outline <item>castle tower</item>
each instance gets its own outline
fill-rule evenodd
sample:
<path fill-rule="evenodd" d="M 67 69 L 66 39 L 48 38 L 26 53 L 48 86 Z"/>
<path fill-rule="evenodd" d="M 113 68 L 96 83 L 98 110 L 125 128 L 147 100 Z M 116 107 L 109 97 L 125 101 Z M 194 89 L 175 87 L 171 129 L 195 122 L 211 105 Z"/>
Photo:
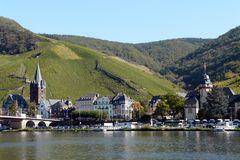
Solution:
<path fill-rule="evenodd" d="M 207 101 L 206 99 L 209 92 L 211 92 L 211 91 L 213 87 L 213 85 L 210 79 L 209 75 L 206 74 L 206 63 L 204 63 L 204 72 L 202 81 L 199 87 L 200 99 L 200 107 L 202 107 L 204 103 L 208 102 Z"/>
<path fill-rule="evenodd" d="M 42 77 L 39 64 L 37 64 L 37 67 L 35 73 L 34 79 L 35 80 L 31 81 L 30 86 L 30 102 L 34 102 L 38 105 L 40 104 L 41 100 L 45 100 L 46 98 L 46 83 L 42 78 Z"/>

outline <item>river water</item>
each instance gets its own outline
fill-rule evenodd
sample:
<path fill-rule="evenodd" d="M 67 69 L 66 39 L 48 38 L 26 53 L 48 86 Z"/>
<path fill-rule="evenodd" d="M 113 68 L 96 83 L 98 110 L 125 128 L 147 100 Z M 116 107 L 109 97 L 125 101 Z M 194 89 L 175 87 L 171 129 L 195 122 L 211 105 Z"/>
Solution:
<path fill-rule="evenodd" d="M 240 160 L 240 132 L 225 132 L 221 133 L 207 132 L 199 132 L 191 131 L 187 132 L 163 131 L 127 132 L 89 132 L 85 131 L 83 132 L 16 132 L 0 133 L 0 160 L 78 160 L 82 159 L 91 160 L 119 160 L 123 159 L 132 160 L 152 160 L 156 159 L 163 160 Z"/>

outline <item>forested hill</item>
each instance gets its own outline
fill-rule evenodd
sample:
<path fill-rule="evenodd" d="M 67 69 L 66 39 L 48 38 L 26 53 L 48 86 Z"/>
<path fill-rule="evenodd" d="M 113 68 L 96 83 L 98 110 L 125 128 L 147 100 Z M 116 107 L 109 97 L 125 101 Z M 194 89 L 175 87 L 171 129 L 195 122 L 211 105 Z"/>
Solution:
<path fill-rule="evenodd" d="M 200 80 L 200 76 L 202 75 L 203 71 L 203 63 L 206 62 L 207 64 L 207 72 L 210 76 L 213 81 L 220 81 L 235 78 L 239 76 L 240 70 L 240 27 L 237 27 L 217 38 L 207 43 L 198 49 L 194 52 L 190 54 L 178 61 L 178 62 L 175 66 L 171 68 L 172 72 L 182 77 L 184 82 L 188 85 L 188 88 L 192 88 L 196 87 Z M 237 84 L 234 86 L 239 88 L 239 80 L 235 81 L 231 81 L 232 84 L 235 83 Z"/>
<path fill-rule="evenodd" d="M 55 35 L 43 34 L 44 36 L 55 39 L 60 40 L 66 41 L 97 50 L 104 53 L 108 55 L 114 55 L 122 58 L 130 62 L 134 62 L 145 66 L 157 72 L 164 73 L 166 72 L 165 67 L 170 66 L 176 62 L 179 58 L 183 57 L 192 52 L 210 40 L 206 39 L 188 38 L 167 40 L 145 43 L 135 44 L 115 42 L 104 40 L 86 37 L 79 36 L 63 35 Z"/>
<path fill-rule="evenodd" d="M 9 18 L 0 17 L 0 54 L 17 54 L 32 50 L 36 47 L 36 42 L 42 41 L 46 41 L 47 40 L 43 39 L 29 31 L 25 29 L 16 22 L 13 20 L 7 19 Z"/>

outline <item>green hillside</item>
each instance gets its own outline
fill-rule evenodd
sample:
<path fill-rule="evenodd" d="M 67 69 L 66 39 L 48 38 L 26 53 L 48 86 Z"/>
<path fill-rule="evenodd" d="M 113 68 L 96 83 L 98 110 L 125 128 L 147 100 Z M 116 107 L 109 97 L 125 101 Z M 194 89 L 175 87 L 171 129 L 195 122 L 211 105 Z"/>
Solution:
<path fill-rule="evenodd" d="M 43 77 L 47 83 L 47 98 L 62 98 L 64 99 L 70 96 L 73 101 L 81 95 L 93 92 L 96 92 L 105 95 L 112 95 L 119 92 L 123 92 L 136 99 L 148 99 L 152 95 L 179 91 L 179 88 L 174 85 L 170 82 L 162 77 L 158 74 L 152 72 L 147 68 L 136 63 L 130 63 L 118 57 L 123 54 L 129 56 L 121 46 L 119 51 L 119 55 L 111 54 L 100 52 L 83 45 L 83 46 L 61 41 L 35 34 L 27 30 L 14 21 L 0 16 L 0 98 L 1 102 L 5 98 L 7 94 L 16 93 L 29 97 L 29 83 L 33 78 L 34 73 L 37 62 L 39 60 Z M 132 56 L 138 59 L 136 60 L 141 60 L 148 64 L 153 64 L 155 63 L 151 58 L 141 53 Z M 132 47 L 134 54 L 137 49 Z M 131 49 L 132 48 L 126 48 L 126 50 Z"/>
<path fill-rule="evenodd" d="M 198 49 L 194 52 L 190 54 L 178 61 L 170 70 L 177 75 L 187 84 L 187 88 L 194 88 L 198 83 L 199 85 L 200 77 L 203 72 L 203 63 L 206 62 L 207 64 L 207 71 L 213 81 L 215 82 L 222 81 L 221 85 L 226 84 L 224 85 L 230 86 L 239 91 L 239 83 L 238 76 L 240 72 L 240 27 L 236 27 L 225 34 L 207 43 Z"/>
<path fill-rule="evenodd" d="M 236 75 L 237 76 L 234 76 L 230 78 L 225 78 L 224 80 L 216 82 L 215 85 L 220 87 L 224 87 L 227 86 L 232 88 L 236 93 L 240 93 L 240 76 Z"/>
<path fill-rule="evenodd" d="M 0 98 L 3 99 L 8 93 L 18 93 L 22 94 L 26 97 L 29 97 L 29 86 L 27 82 L 33 78 L 38 55 L 43 77 L 47 83 L 47 98 L 67 98 L 69 95 L 73 101 L 74 100 L 84 93 L 95 92 L 106 95 L 111 95 L 118 92 L 124 92 L 136 99 L 144 98 L 145 99 L 152 95 L 178 91 L 179 89 L 170 82 L 151 72 L 143 66 L 134 65 L 124 61 L 116 57 L 106 55 L 97 51 L 76 45 L 71 44 L 58 41 L 54 41 L 50 42 L 44 42 L 38 43 L 38 47 L 35 50 L 18 55 L 0 55 Z M 98 60 L 99 66 L 102 70 L 110 73 L 114 76 L 119 78 L 124 82 L 120 82 L 96 69 L 96 60 Z"/>
<path fill-rule="evenodd" d="M 61 35 L 56 35 L 44 34 L 42 35 L 50 38 L 64 41 L 80 45 L 89 48 L 93 49 L 108 55 L 120 57 L 128 61 L 143 65 L 147 67 L 156 71 L 158 71 L 160 66 L 157 61 L 156 61 L 151 57 L 147 55 L 146 55 L 140 51 L 131 44 L 125 43 L 115 42 L 104 40 L 79 36 Z"/>
<path fill-rule="evenodd" d="M 188 38 L 176 39 L 153 42 L 146 43 L 134 44 L 115 42 L 98 39 L 79 36 L 63 35 L 54 35 L 44 34 L 44 36 L 49 37 L 54 39 L 66 41 L 97 50 L 108 55 L 114 55 L 122 58 L 128 61 L 143 65 L 155 71 L 155 72 L 159 72 L 163 74 L 168 71 L 164 68 L 172 65 L 179 59 L 194 51 L 205 43 L 209 41 L 208 39 Z"/>

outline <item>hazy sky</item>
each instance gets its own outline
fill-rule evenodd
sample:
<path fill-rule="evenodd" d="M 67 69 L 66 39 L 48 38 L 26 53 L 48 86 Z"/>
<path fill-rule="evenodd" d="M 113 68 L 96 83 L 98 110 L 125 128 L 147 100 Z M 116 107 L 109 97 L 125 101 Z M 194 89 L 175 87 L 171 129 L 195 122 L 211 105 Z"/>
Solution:
<path fill-rule="evenodd" d="M 33 0 L 2 0 L 0 3 L 0 15 L 14 19 L 26 28 L 37 33 L 66 34 L 86 36 L 110 40 L 125 42 L 145 42 L 175 38 L 190 37 L 214 38 L 222 34 L 230 29 L 240 25 L 240 0 L 41 0 L 37 1 Z"/>

